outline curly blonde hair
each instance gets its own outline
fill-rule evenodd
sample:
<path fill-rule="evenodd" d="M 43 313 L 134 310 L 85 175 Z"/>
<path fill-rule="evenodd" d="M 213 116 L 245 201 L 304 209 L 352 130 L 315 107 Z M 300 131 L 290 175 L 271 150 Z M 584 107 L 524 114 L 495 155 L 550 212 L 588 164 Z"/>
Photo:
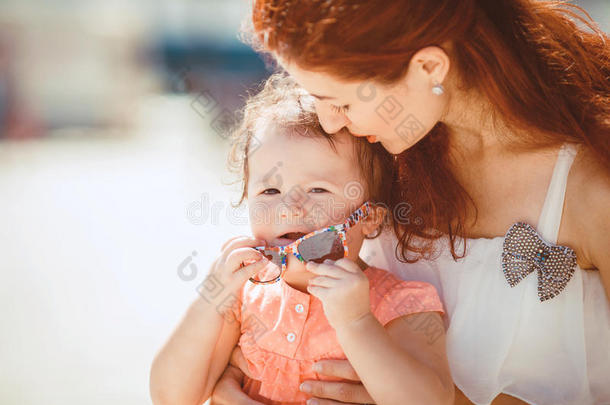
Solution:
<path fill-rule="evenodd" d="M 275 73 L 265 81 L 261 91 L 249 97 L 241 113 L 242 117 L 237 126 L 230 135 L 231 145 L 228 161 L 228 169 L 239 177 L 235 182 L 241 182 L 241 196 L 236 206 L 241 205 L 247 197 L 247 192 L 249 173 L 248 156 L 256 151 L 257 145 L 256 132 L 272 122 L 275 128 L 282 130 L 289 136 L 322 137 L 328 141 L 331 148 L 336 151 L 333 135 L 325 133 L 319 122 L 314 107 L 314 98 L 296 84 L 290 77 L 283 73 Z M 363 138 L 350 136 L 354 146 L 354 153 L 364 181 L 370 202 L 386 204 L 390 199 L 391 187 L 387 187 L 387 182 L 393 175 L 393 157 L 379 143 L 370 144 Z"/>

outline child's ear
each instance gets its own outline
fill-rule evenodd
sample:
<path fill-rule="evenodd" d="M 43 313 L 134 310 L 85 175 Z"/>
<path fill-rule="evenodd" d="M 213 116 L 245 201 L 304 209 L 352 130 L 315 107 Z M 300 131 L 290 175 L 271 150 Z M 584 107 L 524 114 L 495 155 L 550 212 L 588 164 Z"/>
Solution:
<path fill-rule="evenodd" d="M 387 212 L 387 208 L 383 206 L 375 205 L 371 205 L 371 209 L 369 215 L 365 218 L 363 222 L 362 231 L 364 235 L 368 235 L 376 231 L 383 223 L 385 219 Z"/>

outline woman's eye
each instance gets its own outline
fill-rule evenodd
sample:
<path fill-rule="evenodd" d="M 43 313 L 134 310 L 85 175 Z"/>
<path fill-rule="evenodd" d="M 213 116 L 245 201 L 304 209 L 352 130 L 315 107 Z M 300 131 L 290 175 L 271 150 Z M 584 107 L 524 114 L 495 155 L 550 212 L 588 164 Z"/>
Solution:
<path fill-rule="evenodd" d="M 347 113 L 349 109 L 349 105 L 345 105 L 340 107 L 339 106 L 331 105 L 331 107 L 334 112 L 343 114 Z"/>
<path fill-rule="evenodd" d="M 323 188 L 313 188 L 309 190 L 311 191 L 309 192 L 316 193 L 324 193 L 329 191 Z"/>
<path fill-rule="evenodd" d="M 280 193 L 279 190 L 274 188 L 269 188 L 271 189 L 265 189 L 265 190 L 261 192 L 261 194 L 268 195 L 278 194 Z"/>

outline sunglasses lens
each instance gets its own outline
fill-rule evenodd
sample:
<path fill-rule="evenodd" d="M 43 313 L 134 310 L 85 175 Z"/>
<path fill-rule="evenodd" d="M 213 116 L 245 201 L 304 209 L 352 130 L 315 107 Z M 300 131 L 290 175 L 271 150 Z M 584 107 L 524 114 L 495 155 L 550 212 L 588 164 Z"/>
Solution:
<path fill-rule="evenodd" d="M 305 261 L 313 261 L 317 263 L 322 263 L 325 259 L 336 260 L 344 257 L 345 252 L 342 241 L 338 233 L 334 231 L 329 231 L 327 232 L 323 232 L 306 239 L 298 245 L 298 249 L 299 253 Z"/>
<path fill-rule="evenodd" d="M 274 280 L 280 276 L 281 270 L 281 266 L 282 260 L 279 252 L 271 250 L 266 250 L 258 249 L 267 259 L 269 259 L 270 263 L 251 277 L 251 280 L 256 282 L 263 283 L 270 282 Z"/>

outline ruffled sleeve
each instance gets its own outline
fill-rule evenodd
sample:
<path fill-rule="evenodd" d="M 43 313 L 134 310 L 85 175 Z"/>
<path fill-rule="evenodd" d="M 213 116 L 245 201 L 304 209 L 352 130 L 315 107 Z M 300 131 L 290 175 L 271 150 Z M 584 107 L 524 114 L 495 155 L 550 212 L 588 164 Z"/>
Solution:
<path fill-rule="evenodd" d="M 419 281 L 404 281 L 389 273 L 383 276 L 383 281 L 376 285 L 374 281 L 371 290 L 371 303 L 374 305 L 373 312 L 375 316 L 384 326 L 392 320 L 402 316 L 417 313 L 435 311 L 440 313 L 441 315 L 445 313 L 442 303 L 435 287 L 431 284 Z M 379 281 L 378 277 L 375 281 Z"/>

